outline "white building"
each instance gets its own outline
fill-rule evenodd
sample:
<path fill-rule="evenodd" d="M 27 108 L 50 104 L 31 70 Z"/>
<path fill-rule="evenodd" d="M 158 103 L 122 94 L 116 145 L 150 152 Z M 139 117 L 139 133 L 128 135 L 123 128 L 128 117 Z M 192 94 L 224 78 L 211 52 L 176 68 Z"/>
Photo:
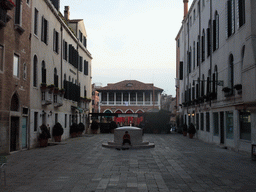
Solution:
<path fill-rule="evenodd" d="M 256 142 L 256 75 L 255 60 L 256 52 L 255 48 L 256 34 L 256 29 L 254 22 L 256 19 L 256 1 L 238 0 L 194 0 L 188 11 L 188 0 L 184 0 L 184 18 L 179 32 L 176 38 L 177 56 L 177 80 L 176 84 L 177 94 L 177 104 L 180 122 L 188 124 L 193 121 L 197 128 L 197 137 L 206 142 L 220 144 L 238 150 L 251 151 L 251 144 Z"/>
<path fill-rule="evenodd" d="M 69 15 L 69 7 L 65 7 L 64 17 L 59 11 L 59 0 L 37 0 L 32 2 L 32 20 L 31 43 L 31 69 L 30 114 L 30 137 L 29 146 L 34 148 L 37 144 L 37 138 L 40 131 L 40 125 L 45 124 L 52 128 L 56 122 L 60 122 L 64 129 L 64 133 L 61 139 L 65 139 L 69 137 L 69 127 L 74 122 L 78 123 L 82 122 L 86 125 L 87 118 L 91 108 L 87 98 L 91 96 L 91 63 L 92 57 L 86 46 L 86 31 L 84 25 L 83 20 L 70 20 Z M 49 85 L 53 85 L 52 91 Z"/>

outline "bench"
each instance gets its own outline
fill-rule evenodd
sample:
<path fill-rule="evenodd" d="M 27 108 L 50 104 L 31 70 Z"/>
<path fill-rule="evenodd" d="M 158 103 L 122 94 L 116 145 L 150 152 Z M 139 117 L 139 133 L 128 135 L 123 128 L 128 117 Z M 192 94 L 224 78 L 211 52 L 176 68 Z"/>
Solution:
<path fill-rule="evenodd" d="M 4 184 L 6 187 L 6 172 L 5 168 L 7 164 L 7 157 L 5 156 L 0 156 L 0 183 L 2 180 L 2 171 L 4 175 Z"/>

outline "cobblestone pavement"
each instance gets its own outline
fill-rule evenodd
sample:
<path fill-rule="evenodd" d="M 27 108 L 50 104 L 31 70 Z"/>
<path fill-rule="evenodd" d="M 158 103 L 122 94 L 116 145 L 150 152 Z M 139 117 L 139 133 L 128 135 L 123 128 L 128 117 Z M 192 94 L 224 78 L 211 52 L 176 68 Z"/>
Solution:
<path fill-rule="evenodd" d="M 120 150 L 104 148 L 100 145 L 104 142 L 113 140 L 113 134 L 100 134 L 89 137 L 82 137 L 70 139 L 66 141 L 67 145 L 58 145 L 18 152 L 12 154 L 8 156 L 7 178 L 7 186 L 0 185 L 0 191 L 31 192 L 124 192 L 163 192 L 172 191 L 176 192 L 183 191 L 215 191 L 219 192 L 226 191 L 236 191 L 240 192 L 249 191 L 256 191 L 256 162 L 251 160 L 249 153 L 241 153 L 235 152 L 221 148 L 215 145 L 205 143 L 196 139 L 190 139 L 179 134 L 153 135 L 146 134 L 143 139 L 155 143 L 156 147 L 149 149 L 140 149 Z"/>

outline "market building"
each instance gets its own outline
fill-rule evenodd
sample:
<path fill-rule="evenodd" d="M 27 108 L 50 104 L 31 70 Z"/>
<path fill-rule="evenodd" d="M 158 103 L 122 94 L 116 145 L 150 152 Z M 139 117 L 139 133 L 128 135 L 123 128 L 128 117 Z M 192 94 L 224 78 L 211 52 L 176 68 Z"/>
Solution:
<path fill-rule="evenodd" d="M 184 18 L 180 29 L 176 38 L 176 70 L 177 112 L 179 116 L 179 125 L 185 124 L 194 123 L 197 129 L 197 137 L 206 142 L 219 144 L 237 150 L 250 151 L 252 143 L 256 141 L 256 107 L 255 97 L 256 93 L 255 42 L 256 29 L 254 26 L 256 6 L 256 1 L 234 0 L 194 0 L 188 10 L 188 0 L 183 0 L 184 6 Z"/>
<path fill-rule="evenodd" d="M 99 113 L 113 113 L 132 114 L 129 116 L 118 117 L 114 120 L 121 125 L 128 125 L 132 124 L 136 126 L 143 120 L 137 117 L 133 118 L 133 114 L 143 113 L 148 112 L 159 111 L 161 107 L 160 98 L 163 89 L 156 87 L 152 84 L 145 83 L 135 80 L 125 80 L 120 82 L 106 85 L 108 86 L 97 89 L 99 93 L 100 100 L 99 107 Z"/>

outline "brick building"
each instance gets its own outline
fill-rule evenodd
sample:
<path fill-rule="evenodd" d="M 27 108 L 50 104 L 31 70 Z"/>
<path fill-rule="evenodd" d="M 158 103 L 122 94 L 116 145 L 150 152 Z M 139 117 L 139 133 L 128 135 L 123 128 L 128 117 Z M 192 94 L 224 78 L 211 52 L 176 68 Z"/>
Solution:
<path fill-rule="evenodd" d="M 30 62 L 31 22 L 31 2 L 18 0 L 14 1 L 10 0 L 2 0 L 0 3 L 0 153 L 7 153 L 25 148 L 27 147 L 28 143 L 27 134 L 28 136 L 28 123 L 30 91 Z"/>
<path fill-rule="evenodd" d="M 159 110 L 161 106 L 160 99 L 161 94 L 163 89 L 156 87 L 152 84 L 148 84 L 144 83 L 134 80 L 125 80 L 120 82 L 112 84 L 108 84 L 107 86 L 98 89 L 100 97 L 99 112 L 102 113 L 124 113 L 128 114 L 141 113 Z M 124 124 L 130 124 L 130 120 L 136 126 L 139 122 L 134 118 L 129 119 L 124 119 Z"/>

